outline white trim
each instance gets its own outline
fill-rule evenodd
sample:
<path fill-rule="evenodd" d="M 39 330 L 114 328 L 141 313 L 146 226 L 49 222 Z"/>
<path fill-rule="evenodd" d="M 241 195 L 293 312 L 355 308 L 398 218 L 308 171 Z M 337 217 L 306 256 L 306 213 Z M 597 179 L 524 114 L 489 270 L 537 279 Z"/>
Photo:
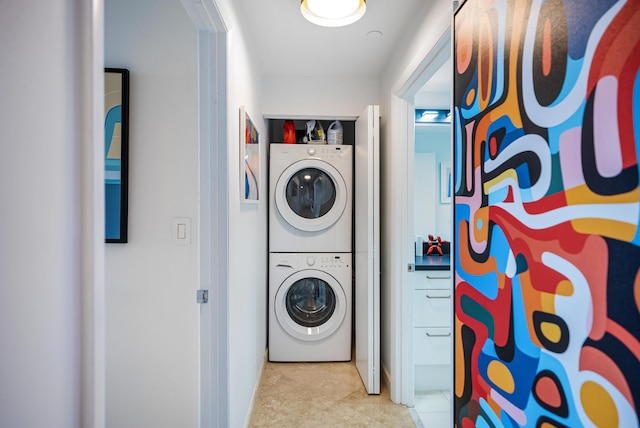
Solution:
<path fill-rule="evenodd" d="M 405 155 L 406 161 L 405 173 L 401 178 L 407 191 L 403 196 L 403 201 L 401 206 L 405 208 L 405 215 L 404 226 L 402 230 L 403 241 L 401 245 L 403 257 L 409 263 L 413 263 L 415 254 L 414 207 L 414 160 L 415 148 L 414 105 L 412 100 L 401 99 L 402 116 L 400 124 L 405 126 L 400 128 L 407 143 Z M 402 331 L 401 372 L 402 383 L 401 402 L 411 408 L 414 404 L 415 379 L 413 363 L 413 340 L 414 316 L 413 312 L 414 286 L 414 274 L 404 268 L 402 278 L 401 296 L 402 316 L 401 327 Z"/>
<path fill-rule="evenodd" d="M 180 0 L 198 32 L 198 127 L 199 167 L 198 184 L 199 206 L 198 228 L 199 232 L 199 279 L 199 288 L 209 290 L 209 303 L 200 305 L 200 356 L 199 427 L 226 427 L 229 423 L 228 342 L 228 259 L 228 214 L 227 115 L 227 29 L 214 2 L 208 2 L 209 8 L 201 2 Z"/>
<path fill-rule="evenodd" d="M 200 71 L 200 81 L 210 79 L 206 88 L 209 95 L 201 103 L 205 102 L 209 105 L 200 114 L 200 126 L 203 133 L 200 146 L 202 151 L 201 156 L 200 193 L 201 224 L 209 223 L 201 231 L 201 239 L 200 270 L 205 274 L 201 279 L 201 288 L 209 289 L 209 304 L 201 308 L 201 351 L 205 355 L 209 354 L 209 360 L 202 360 L 202 367 L 209 366 L 201 375 L 201 386 L 209 391 L 209 401 L 204 394 L 201 403 L 202 415 L 208 414 L 201 421 L 200 427 L 228 427 L 229 415 L 228 355 L 228 288 L 228 187 L 226 87 L 226 33 L 213 34 L 201 32 L 198 39 L 202 45 Z M 201 97 L 205 92 L 199 90 Z"/>
<path fill-rule="evenodd" d="M 244 424 L 244 428 L 249 428 L 251 421 L 254 409 L 256 405 L 256 400 L 258 396 L 259 392 L 262 387 L 264 376 L 265 378 L 264 371 L 265 371 L 268 359 L 268 349 L 265 349 L 260 368 L 259 373 L 258 381 L 255 386 L 247 415 Z"/>
<path fill-rule="evenodd" d="M 342 121 L 356 121 L 360 116 L 343 116 L 321 115 L 313 115 L 313 118 L 308 115 L 285 114 L 287 115 L 279 114 L 264 114 L 263 117 L 266 120 L 270 119 L 283 120 L 307 120 L 311 119 L 333 121 L 337 120 Z"/>
<path fill-rule="evenodd" d="M 385 365 L 381 363 L 381 386 L 384 385 L 388 389 L 390 389 L 391 385 L 391 376 L 388 369 Z"/>
<path fill-rule="evenodd" d="M 441 67 L 450 57 L 451 53 L 450 47 L 452 26 L 450 25 L 440 37 L 431 50 L 427 54 L 414 71 L 400 87 L 396 95 L 401 98 L 407 100 L 412 100 L 418 92 L 424 85 Z"/>
<path fill-rule="evenodd" d="M 82 151 L 82 234 L 82 277 L 81 281 L 82 335 L 82 426 L 104 428 L 106 419 L 106 340 L 105 285 L 104 202 L 104 9 L 102 0 L 94 0 L 90 2 L 80 2 L 81 22 L 88 23 L 80 29 L 85 38 L 90 37 L 91 44 L 81 44 L 83 51 L 80 55 L 83 72 L 79 75 L 89 77 L 81 80 L 81 104 L 88 108 L 82 109 L 82 141 L 94 141 L 94 144 L 80 144 Z"/>
<path fill-rule="evenodd" d="M 415 391 L 414 392 L 415 376 L 413 357 L 413 274 L 408 272 L 406 266 L 414 261 L 413 201 L 413 164 L 415 148 L 415 127 L 413 99 L 422 86 L 430 79 L 451 56 L 451 25 L 449 27 L 405 82 L 400 82 L 399 89 L 394 95 L 394 102 L 392 110 L 392 124 L 397 124 L 398 141 L 407 143 L 397 145 L 399 151 L 398 156 L 403 158 L 404 166 L 397 171 L 408 171 L 395 178 L 395 183 L 402 215 L 395 217 L 394 229 L 400 232 L 396 238 L 396 246 L 400 248 L 401 258 L 398 265 L 391 268 L 401 276 L 401 286 L 395 288 L 397 302 L 395 306 L 400 311 L 394 315 L 396 322 L 395 331 L 400 340 L 396 340 L 396 349 L 399 353 L 396 362 L 399 367 L 392 385 L 392 400 L 411 407 L 414 403 Z"/>

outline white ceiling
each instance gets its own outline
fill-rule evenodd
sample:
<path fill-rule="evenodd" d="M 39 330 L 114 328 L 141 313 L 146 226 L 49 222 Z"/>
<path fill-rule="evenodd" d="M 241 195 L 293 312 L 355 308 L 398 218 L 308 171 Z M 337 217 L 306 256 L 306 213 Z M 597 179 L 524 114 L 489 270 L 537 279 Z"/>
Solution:
<path fill-rule="evenodd" d="M 400 44 L 408 28 L 413 28 L 414 23 L 426 15 L 430 4 L 444 1 L 450 4 L 451 0 L 368 0 L 366 14 L 361 20 L 347 27 L 333 28 L 319 27 L 305 20 L 300 13 L 300 0 L 235 0 L 239 7 L 239 18 L 247 20 L 249 29 L 253 32 L 252 39 L 259 44 L 260 61 L 266 75 L 286 76 L 290 75 L 316 77 L 360 76 L 377 77 L 381 76 L 396 47 Z M 373 37 L 366 35 L 372 31 L 382 32 L 382 37 Z"/>

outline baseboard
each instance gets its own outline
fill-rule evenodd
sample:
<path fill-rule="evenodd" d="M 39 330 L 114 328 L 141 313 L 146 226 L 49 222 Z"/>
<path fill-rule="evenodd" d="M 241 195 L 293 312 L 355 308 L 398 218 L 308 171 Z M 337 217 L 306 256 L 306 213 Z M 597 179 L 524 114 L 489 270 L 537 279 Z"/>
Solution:
<path fill-rule="evenodd" d="M 390 374 L 385 365 L 381 363 L 381 383 L 386 386 L 389 391 L 391 390 L 391 381 Z"/>
<path fill-rule="evenodd" d="M 268 349 L 265 349 L 265 353 L 264 353 L 261 365 L 259 372 L 259 376 L 253 391 L 251 402 L 245 419 L 244 428 L 250 428 L 251 419 L 253 412 L 257 395 L 260 389 L 263 377 L 263 373 L 265 369 L 268 358 Z"/>

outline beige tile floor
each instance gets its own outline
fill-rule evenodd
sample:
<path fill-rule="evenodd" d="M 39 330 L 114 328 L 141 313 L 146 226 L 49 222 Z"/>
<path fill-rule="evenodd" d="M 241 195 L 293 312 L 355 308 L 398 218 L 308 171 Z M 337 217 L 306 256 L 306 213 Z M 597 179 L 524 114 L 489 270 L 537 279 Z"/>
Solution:
<path fill-rule="evenodd" d="M 353 362 L 337 363 L 275 363 L 267 362 L 261 378 L 250 421 L 249 427 L 265 427 L 288 428 L 302 427 L 309 428 L 348 427 L 384 428 L 391 427 L 395 428 L 416 427 L 414 420 L 407 406 L 395 404 L 390 400 L 387 388 L 383 385 L 380 395 L 368 395 L 364 387 Z"/>

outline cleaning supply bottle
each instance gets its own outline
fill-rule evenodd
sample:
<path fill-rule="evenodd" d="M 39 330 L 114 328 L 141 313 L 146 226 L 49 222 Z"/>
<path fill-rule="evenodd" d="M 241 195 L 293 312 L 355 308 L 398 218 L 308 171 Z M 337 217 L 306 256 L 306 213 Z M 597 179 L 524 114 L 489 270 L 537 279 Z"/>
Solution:
<path fill-rule="evenodd" d="M 293 120 L 285 120 L 284 125 L 284 143 L 287 144 L 296 144 L 296 136 L 295 125 Z"/>
<path fill-rule="evenodd" d="M 335 121 L 328 126 L 327 135 L 327 140 L 328 144 L 339 145 L 343 144 L 343 129 L 342 125 L 339 121 Z"/>

